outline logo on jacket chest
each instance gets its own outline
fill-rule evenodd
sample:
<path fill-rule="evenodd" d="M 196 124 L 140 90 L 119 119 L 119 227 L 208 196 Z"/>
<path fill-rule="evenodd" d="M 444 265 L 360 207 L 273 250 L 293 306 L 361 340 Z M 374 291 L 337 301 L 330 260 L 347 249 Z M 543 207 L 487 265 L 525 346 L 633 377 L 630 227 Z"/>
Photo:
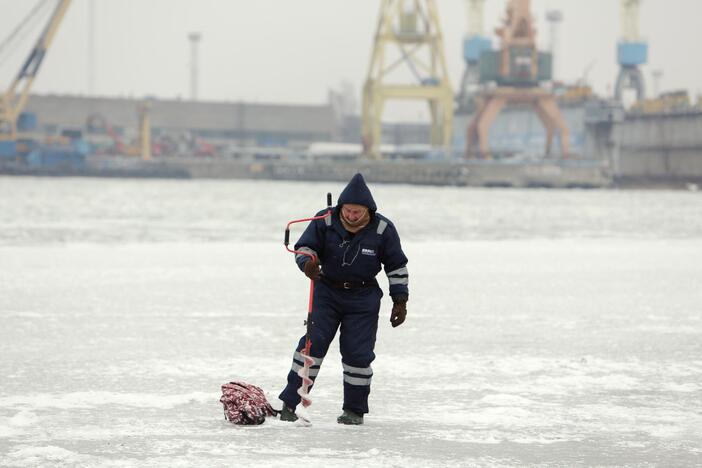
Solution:
<path fill-rule="evenodd" d="M 362 248 L 361 250 L 361 254 L 363 255 L 372 256 L 376 256 L 376 253 L 374 249 L 368 248 Z"/>

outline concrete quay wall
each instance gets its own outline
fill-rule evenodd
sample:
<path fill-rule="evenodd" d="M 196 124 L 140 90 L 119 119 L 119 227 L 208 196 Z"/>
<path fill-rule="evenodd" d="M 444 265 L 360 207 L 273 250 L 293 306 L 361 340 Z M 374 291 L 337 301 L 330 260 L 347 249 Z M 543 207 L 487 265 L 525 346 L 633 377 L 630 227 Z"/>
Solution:
<path fill-rule="evenodd" d="M 613 174 L 616 180 L 644 185 L 651 184 L 677 184 L 694 183 L 698 184 L 702 182 L 702 112 L 685 112 L 679 113 L 633 116 L 628 116 L 626 120 L 615 127 L 614 138 L 618 145 L 613 162 Z"/>
<path fill-rule="evenodd" d="M 250 162 L 213 158 L 166 158 L 147 161 L 122 157 L 92 157 L 89 163 L 92 171 L 101 170 L 106 173 L 117 171 L 156 174 L 160 172 L 167 175 L 178 174 L 183 177 L 218 179 L 253 179 L 327 181 L 347 181 L 357 172 L 362 172 L 370 182 L 385 183 L 404 183 L 434 185 L 506 187 L 606 187 L 612 184 L 608 166 L 602 163 L 593 161 L 547 161 L 523 163 L 502 163 L 487 161 L 463 162 L 387 161 L 320 162 L 256 161 Z"/>

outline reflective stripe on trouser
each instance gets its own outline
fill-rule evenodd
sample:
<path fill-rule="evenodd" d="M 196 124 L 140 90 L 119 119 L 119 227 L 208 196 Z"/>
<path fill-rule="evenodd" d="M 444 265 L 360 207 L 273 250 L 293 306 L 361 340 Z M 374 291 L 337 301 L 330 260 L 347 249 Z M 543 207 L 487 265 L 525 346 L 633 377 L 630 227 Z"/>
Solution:
<path fill-rule="evenodd" d="M 341 325 L 340 347 L 344 369 L 344 403 L 343 408 L 359 414 L 368 413 L 368 398 L 372 373 L 370 366 L 375 357 L 374 349 L 378 320 L 378 314 L 382 292 L 379 288 L 364 288 L 352 291 L 337 290 L 319 282 L 315 286 L 311 333 L 312 348 L 310 353 L 315 359 L 315 363 L 310 370 L 310 378 L 314 381 L 318 374 L 320 365 L 337 330 Z M 297 371 L 303 363 L 298 354 L 293 357 L 293 364 L 288 376 L 287 385 L 278 397 L 293 409 L 301 401 L 297 391 L 302 383 Z M 304 335 L 298 343 L 297 352 L 304 348 L 305 340 Z"/>
<path fill-rule="evenodd" d="M 291 368 L 291 372 L 297 373 L 304 365 L 304 359 L 300 351 L 295 351 L 293 358 L 293 362 Z M 316 358 L 311 356 L 314 362 L 310 367 L 309 371 L 309 375 L 311 378 L 316 377 L 319 372 L 323 358 Z"/>
<path fill-rule="evenodd" d="M 343 382 L 351 385 L 362 386 L 370 386 L 373 373 L 370 366 L 362 368 L 351 366 L 342 362 L 343 370 Z"/>

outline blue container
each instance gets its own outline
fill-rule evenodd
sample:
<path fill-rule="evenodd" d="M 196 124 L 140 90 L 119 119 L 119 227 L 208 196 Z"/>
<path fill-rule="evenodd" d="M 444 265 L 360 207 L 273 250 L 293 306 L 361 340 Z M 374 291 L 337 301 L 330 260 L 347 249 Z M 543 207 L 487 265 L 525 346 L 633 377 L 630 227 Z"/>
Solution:
<path fill-rule="evenodd" d="M 75 169 L 85 166 L 85 156 L 76 152 L 72 148 L 44 147 L 32 151 L 27 157 L 27 162 L 30 167 L 37 168 L 52 168 Z"/>
<path fill-rule="evenodd" d="M 266 135 L 261 135 L 256 138 L 256 142 L 258 146 L 267 147 L 276 147 L 285 146 L 288 144 L 288 140 L 284 136 Z"/>
<path fill-rule="evenodd" d="M 25 112 L 20 114 L 17 123 L 17 130 L 21 132 L 35 131 L 37 128 L 37 117 L 35 113 L 29 112 Z"/>
<path fill-rule="evenodd" d="M 0 157 L 13 157 L 17 156 L 17 144 L 15 140 L 10 140 L 8 141 L 0 141 Z"/>
<path fill-rule="evenodd" d="M 472 36 L 472 37 L 465 39 L 463 45 L 463 52 L 464 58 L 467 62 L 476 63 L 480 60 L 481 54 L 485 51 L 491 50 L 492 44 L 490 39 L 482 36 Z"/>
<path fill-rule="evenodd" d="M 78 139 L 73 141 L 71 145 L 76 152 L 84 156 L 86 156 L 91 153 L 91 145 L 86 140 Z"/>
<path fill-rule="evenodd" d="M 648 46 L 646 42 L 619 42 L 617 51 L 618 57 L 618 62 L 621 66 L 628 67 L 633 67 L 645 64 L 647 62 Z"/>
<path fill-rule="evenodd" d="M 35 140 L 26 138 L 18 138 L 17 141 L 17 145 L 16 149 L 18 154 L 22 156 L 25 156 L 38 147 L 39 143 Z"/>

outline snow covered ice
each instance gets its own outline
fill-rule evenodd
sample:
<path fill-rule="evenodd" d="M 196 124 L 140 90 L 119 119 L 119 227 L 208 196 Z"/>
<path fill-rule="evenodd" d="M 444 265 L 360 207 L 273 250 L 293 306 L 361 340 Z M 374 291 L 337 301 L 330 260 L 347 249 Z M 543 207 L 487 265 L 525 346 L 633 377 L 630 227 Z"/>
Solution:
<path fill-rule="evenodd" d="M 369 414 L 363 427 L 336 425 L 341 408 L 342 374 L 337 341 L 332 346 L 312 392 L 311 427 L 303 428 L 270 419 L 260 427 L 236 427 L 224 421 L 219 396 L 221 383 L 238 378 L 262 387 L 276 406 L 306 313 L 308 283 L 282 245 L 285 223 L 323 208 L 327 190 L 336 197 L 345 184 L 230 181 L 174 181 L 0 178 L 0 466 L 298 466 L 309 462 L 317 466 L 699 466 L 702 455 L 702 203 L 699 193 L 664 191 L 576 191 L 444 188 L 370 184 L 380 211 L 396 221 L 410 264 L 410 296 L 408 321 L 396 330 L 389 327 L 390 298 L 383 298 Z"/>

